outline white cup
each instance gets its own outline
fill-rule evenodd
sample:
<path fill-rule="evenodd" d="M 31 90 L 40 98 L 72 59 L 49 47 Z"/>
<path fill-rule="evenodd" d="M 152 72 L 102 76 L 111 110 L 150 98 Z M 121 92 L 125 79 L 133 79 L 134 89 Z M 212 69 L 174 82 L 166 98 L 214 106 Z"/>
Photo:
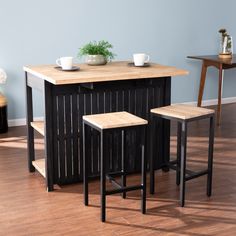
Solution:
<path fill-rule="evenodd" d="M 61 67 L 62 67 L 63 70 L 71 70 L 73 65 L 73 57 L 60 57 L 62 58 L 58 58 L 56 61 L 56 64 Z"/>
<path fill-rule="evenodd" d="M 139 53 L 137 54 L 133 54 L 133 59 L 135 67 L 136 66 L 142 66 L 145 64 L 143 63 L 148 63 L 150 58 L 149 55 L 148 55 L 144 53 Z"/>

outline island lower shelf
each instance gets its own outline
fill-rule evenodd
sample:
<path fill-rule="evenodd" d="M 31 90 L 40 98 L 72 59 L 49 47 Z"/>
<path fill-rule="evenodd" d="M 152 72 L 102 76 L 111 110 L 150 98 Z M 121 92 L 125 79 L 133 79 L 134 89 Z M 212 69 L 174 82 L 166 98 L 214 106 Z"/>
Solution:
<path fill-rule="evenodd" d="M 42 135 L 44 136 L 45 135 L 44 128 L 44 121 L 34 121 L 30 123 L 32 127 Z"/>
<path fill-rule="evenodd" d="M 32 161 L 32 164 L 39 173 L 45 178 L 46 178 L 45 165 L 45 159 L 43 158 L 41 159 L 37 159 L 39 160 Z"/>

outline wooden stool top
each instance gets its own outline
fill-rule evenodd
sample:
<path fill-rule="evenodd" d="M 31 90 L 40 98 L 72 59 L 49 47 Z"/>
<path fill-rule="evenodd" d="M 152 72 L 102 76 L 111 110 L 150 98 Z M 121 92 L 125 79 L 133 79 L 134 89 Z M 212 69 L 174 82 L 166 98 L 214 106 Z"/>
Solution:
<path fill-rule="evenodd" d="M 87 115 L 83 116 L 83 120 L 84 120 L 96 127 L 100 128 L 101 129 L 106 129 L 117 128 L 135 126 L 141 125 L 145 125 L 149 122 L 148 121 L 134 115 L 124 111 L 123 112 L 103 113 L 104 114 Z"/>
<path fill-rule="evenodd" d="M 155 114 L 169 118 L 174 118 L 182 120 L 188 120 L 196 118 L 198 118 L 210 115 L 215 113 L 215 111 L 211 109 L 208 109 L 200 107 L 195 107 L 187 105 L 181 104 L 176 104 L 172 105 L 158 108 L 151 109 L 151 112 Z"/>
<path fill-rule="evenodd" d="M 0 93 L 0 107 L 3 107 L 7 105 L 7 100 L 5 96 Z"/>

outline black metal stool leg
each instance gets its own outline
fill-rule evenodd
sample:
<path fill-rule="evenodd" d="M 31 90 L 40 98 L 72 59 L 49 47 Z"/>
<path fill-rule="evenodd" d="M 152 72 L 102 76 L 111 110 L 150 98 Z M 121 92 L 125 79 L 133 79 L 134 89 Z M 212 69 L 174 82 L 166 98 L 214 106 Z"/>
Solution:
<path fill-rule="evenodd" d="M 126 133 L 123 129 L 122 132 L 122 174 L 121 179 L 122 183 L 122 187 L 126 187 L 126 168 L 125 161 L 126 145 L 125 139 L 126 137 Z M 122 194 L 122 196 L 125 200 L 126 196 L 126 194 L 125 190 Z"/>
<path fill-rule="evenodd" d="M 146 127 L 144 127 L 144 132 L 142 146 L 142 184 L 141 182 L 142 188 L 141 192 L 142 196 L 142 201 L 141 210 L 144 215 L 146 212 L 146 172 L 147 160 L 146 162 L 147 146 L 146 132 Z"/>
<path fill-rule="evenodd" d="M 214 138 L 214 133 L 215 121 L 215 117 L 213 116 L 211 117 L 210 118 L 210 125 L 209 138 L 209 142 L 208 159 L 208 169 L 207 186 L 207 196 L 211 196 L 212 190 L 212 178 L 213 160 L 213 156 Z"/>
<path fill-rule="evenodd" d="M 154 131 L 154 125 L 155 127 L 154 121 L 155 123 L 154 118 L 154 117 L 151 113 L 150 115 L 150 124 L 148 126 L 149 128 L 150 138 L 151 136 L 150 141 L 150 153 L 149 151 L 150 155 L 149 159 L 150 161 L 150 194 L 154 194 L 155 190 L 155 174 L 154 165 L 153 148 Z"/>
<path fill-rule="evenodd" d="M 187 136 L 187 124 L 186 122 L 182 122 L 181 129 L 181 162 L 180 179 L 180 203 L 181 207 L 183 207 L 185 203 L 185 179 L 186 161 L 186 154 Z"/>
<path fill-rule="evenodd" d="M 177 156 L 176 171 L 176 184 L 179 185 L 180 185 L 180 166 L 181 150 L 181 124 L 182 123 L 178 122 L 177 127 Z"/>
<path fill-rule="evenodd" d="M 100 149 L 101 167 L 101 176 L 100 183 L 101 201 L 101 221 L 104 222 L 105 222 L 106 214 L 105 215 L 106 211 L 106 178 L 105 169 L 106 169 L 105 165 L 104 148 L 104 133 L 105 132 L 101 131 Z"/>
<path fill-rule="evenodd" d="M 83 185 L 84 199 L 84 203 L 87 207 L 88 203 L 88 167 L 86 155 L 86 144 L 85 146 L 86 140 L 85 141 L 86 134 L 86 130 L 84 122 L 83 123 Z"/>

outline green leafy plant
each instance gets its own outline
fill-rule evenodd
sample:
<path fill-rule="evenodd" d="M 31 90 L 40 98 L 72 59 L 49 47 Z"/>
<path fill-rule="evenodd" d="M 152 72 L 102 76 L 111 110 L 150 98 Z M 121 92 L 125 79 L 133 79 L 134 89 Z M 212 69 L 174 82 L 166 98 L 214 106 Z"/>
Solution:
<path fill-rule="evenodd" d="M 110 59 L 110 60 L 114 58 L 116 56 L 110 49 L 114 48 L 113 47 L 108 41 L 100 40 L 102 41 L 92 41 L 87 44 L 86 44 L 79 49 L 78 57 L 81 57 L 87 55 L 103 55 L 106 59 L 106 60 Z"/>

